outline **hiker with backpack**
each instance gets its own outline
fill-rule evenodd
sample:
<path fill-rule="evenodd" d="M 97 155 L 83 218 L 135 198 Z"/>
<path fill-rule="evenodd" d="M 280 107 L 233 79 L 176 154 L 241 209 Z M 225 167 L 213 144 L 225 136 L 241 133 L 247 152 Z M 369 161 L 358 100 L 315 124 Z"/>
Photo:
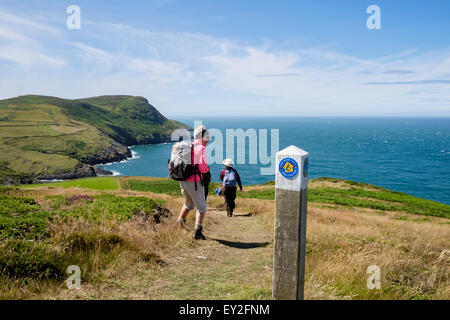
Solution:
<path fill-rule="evenodd" d="M 205 152 L 206 146 L 210 139 L 210 133 L 206 130 L 205 126 L 200 126 L 194 130 L 194 141 L 191 143 L 184 141 L 179 142 L 173 145 L 172 150 L 171 157 L 169 161 L 169 177 L 179 182 L 182 194 L 184 198 L 184 204 L 181 210 L 177 221 L 177 225 L 184 227 L 187 215 L 192 209 L 196 208 L 196 219 L 194 237 L 195 240 L 207 240 L 202 232 L 203 228 L 202 225 L 206 210 L 205 182 L 203 176 L 207 178 L 209 171 Z"/>
<path fill-rule="evenodd" d="M 223 187 L 223 195 L 225 199 L 227 214 L 230 217 L 232 217 L 235 206 L 236 193 L 237 189 L 236 185 L 240 185 L 239 186 L 241 192 L 243 190 L 241 180 L 237 170 L 233 168 L 234 163 L 232 159 L 227 158 L 223 162 L 225 167 L 220 174 L 220 178 L 223 182 L 222 189 Z"/>

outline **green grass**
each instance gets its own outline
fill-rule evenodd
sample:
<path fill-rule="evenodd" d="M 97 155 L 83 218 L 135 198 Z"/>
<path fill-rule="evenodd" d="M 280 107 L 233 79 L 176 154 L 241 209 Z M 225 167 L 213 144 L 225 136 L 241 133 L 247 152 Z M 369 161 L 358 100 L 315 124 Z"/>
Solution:
<path fill-rule="evenodd" d="M 125 184 L 125 188 L 131 190 L 136 191 L 140 191 L 157 193 L 161 193 L 170 195 L 174 197 L 182 197 L 178 181 L 173 180 L 169 179 L 147 180 L 138 180 L 128 179 Z M 208 194 L 213 196 L 215 193 L 215 189 L 221 185 L 220 183 L 212 182 L 209 187 Z M 200 184 L 197 185 L 200 187 Z"/>
<path fill-rule="evenodd" d="M 448 205 L 429 200 L 423 199 L 403 193 L 392 191 L 365 183 L 360 183 L 346 180 L 327 178 L 322 178 L 311 181 L 321 182 L 321 181 L 344 184 L 347 188 L 316 186 L 310 187 L 308 191 L 308 200 L 312 203 L 325 204 L 350 207 L 368 208 L 381 211 L 395 211 L 406 212 L 415 214 L 450 218 L 450 206 Z M 150 180 L 149 181 L 139 180 L 127 180 L 129 190 L 143 191 L 168 194 L 175 197 L 181 197 L 179 186 L 177 182 L 169 179 Z M 242 192 L 238 193 L 238 197 L 247 198 L 253 198 L 269 200 L 274 200 L 275 196 L 274 186 L 273 182 L 269 182 L 262 185 L 264 188 Z M 218 183 L 212 183 L 209 189 L 209 194 L 214 194 L 214 189 L 221 185 Z"/>
<path fill-rule="evenodd" d="M 36 243 L 24 240 L 13 240 L 5 243 L 0 251 L 0 270 L 3 277 L 19 279 L 24 277 L 29 278 L 46 279 L 51 278 L 62 279 L 65 273 L 64 266 L 61 262 L 61 255 L 49 245 L 45 243 Z"/>
<path fill-rule="evenodd" d="M 159 179 L 157 180 L 144 181 L 142 180 L 128 180 L 126 181 L 128 189 L 135 191 L 151 192 L 156 193 L 161 193 L 170 195 L 174 197 L 181 197 L 180 186 L 178 182 L 174 180 L 168 179 Z"/>
<path fill-rule="evenodd" d="M 267 188 L 260 190 L 251 190 L 242 192 L 237 194 L 238 197 L 247 198 L 254 198 L 266 200 L 274 200 L 275 198 L 275 191 L 274 187 L 269 187 L 271 188 Z"/>
<path fill-rule="evenodd" d="M 396 211 L 428 216 L 432 216 L 450 218 L 450 206 L 430 200 L 423 199 L 403 193 L 389 190 L 368 184 L 345 180 L 328 178 L 321 178 L 310 181 L 310 187 L 308 191 L 308 202 L 325 205 L 374 209 L 381 213 L 385 211 Z M 98 190 L 116 190 L 120 188 L 127 190 L 167 194 L 174 197 L 182 197 L 178 181 L 160 178 L 148 180 L 130 177 L 122 180 L 120 184 L 118 182 L 120 178 L 112 177 L 99 177 L 36 185 L 30 185 L 24 187 L 41 187 L 45 186 L 60 187 L 77 187 Z M 252 198 L 268 200 L 274 200 L 275 194 L 273 181 L 262 185 L 257 189 L 251 189 L 256 186 L 245 187 L 243 192 L 236 194 L 242 198 Z M 213 195 L 221 183 L 211 183 L 208 194 Z M 328 184 L 322 186 L 319 182 L 327 182 Z"/>
<path fill-rule="evenodd" d="M 128 296 L 136 289 L 137 283 L 150 283 L 145 281 L 133 281 L 129 283 L 120 269 L 114 269 L 117 274 L 110 274 L 120 259 L 125 259 L 127 269 L 130 261 L 138 261 L 145 256 L 153 255 L 137 246 L 135 237 L 127 238 L 125 234 L 138 232 L 138 229 L 128 229 L 123 233 L 119 224 L 132 218 L 137 214 L 149 214 L 158 202 L 148 197 L 120 196 L 104 192 L 91 192 L 87 190 L 101 190 L 113 180 L 115 189 L 132 190 L 181 196 L 178 182 L 168 179 L 130 177 L 126 178 L 102 177 L 36 185 L 31 188 L 0 187 L 0 299 L 21 297 L 22 292 L 34 290 L 39 294 L 48 283 L 54 283 L 56 287 L 61 287 L 67 277 L 66 270 L 69 265 L 78 265 L 83 271 L 82 279 L 95 287 L 111 279 L 114 284 L 129 286 Z M 162 286 L 147 287 L 144 291 L 155 290 L 155 296 L 174 298 L 196 297 L 200 291 L 205 296 L 227 299 L 269 299 L 271 295 L 270 286 L 271 276 L 272 249 L 241 250 L 209 245 L 203 247 L 207 261 L 195 259 L 197 248 L 182 249 L 177 241 L 169 244 L 180 250 L 173 253 L 195 258 L 184 266 L 176 264 L 177 271 L 160 267 L 148 271 Z M 436 224 L 416 225 L 432 218 L 407 214 L 414 213 L 447 216 L 448 206 L 377 187 L 340 180 L 330 181 L 322 180 L 311 180 L 309 198 L 311 202 L 339 207 L 375 207 L 378 212 L 389 210 L 401 212 L 393 219 L 404 220 L 398 228 L 409 223 L 419 227 L 437 226 Z M 436 260 L 442 250 L 438 247 L 431 256 L 424 248 L 416 249 L 401 235 L 396 242 L 390 243 L 389 234 L 396 235 L 396 228 L 386 232 L 363 232 L 349 238 L 348 234 L 338 228 L 332 228 L 336 234 L 331 236 L 325 227 L 321 237 L 309 239 L 307 252 L 309 261 L 316 257 L 320 264 L 326 256 L 334 259 L 351 256 L 365 248 L 377 251 L 385 245 L 402 251 L 401 255 L 417 258 L 418 252 L 430 261 Z M 368 299 L 391 298 L 433 298 L 434 291 L 414 290 L 415 283 L 418 287 L 426 271 L 420 260 L 412 267 L 406 264 L 386 273 L 386 281 L 381 290 L 368 292 L 365 287 L 366 274 L 355 269 L 354 275 L 339 275 L 330 283 L 337 297 L 358 294 L 357 298 Z M 242 217 L 235 220 L 221 219 L 214 236 L 220 240 L 230 236 L 240 242 L 260 242 L 271 234 L 254 218 Z M 238 194 L 248 198 L 273 199 L 274 191 L 272 183 L 244 187 L 244 192 Z M 355 216 L 355 221 L 318 219 L 311 221 L 326 226 L 338 223 L 353 224 L 374 215 L 351 212 L 345 212 Z M 68 188 L 71 183 L 84 189 L 66 192 L 45 187 Z M 198 276 L 210 272 L 210 276 L 198 281 Z M 106 267 L 111 268 L 106 271 L 107 277 L 99 272 Z M 396 220 L 388 220 L 385 225 L 397 224 Z M 329 216 L 340 217 L 339 212 L 331 212 Z M 210 193 L 214 192 L 216 183 L 210 186 Z M 274 212 L 266 212 L 266 217 L 272 217 Z M 351 246 L 351 250 L 344 251 L 347 243 Z M 396 258 L 392 262 L 394 266 L 401 260 Z M 17 284 L 16 291 L 7 289 Z M 243 273 L 235 272 L 240 265 Z M 263 219 L 263 215 L 255 215 L 256 219 Z M 252 274 L 252 281 L 248 280 L 248 274 Z M 140 266 L 132 271 L 145 269 Z M 343 238 L 337 240 L 340 231 Z M 152 239 L 151 243 L 160 244 Z"/>
<path fill-rule="evenodd" d="M 40 206 L 32 199 L 28 198 L 9 195 L 0 195 L 0 238 L 12 238 L 37 239 L 45 236 L 46 232 L 47 223 L 52 214 L 51 212 L 42 211 Z"/>
<path fill-rule="evenodd" d="M 117 178 L 111 177 L 96 177 L 92 178 L 88 178 L 71 180 L 39 184 L 23 185 L 22 188 L 31 188 L 50 187 L 54 187 L 71 188 L 75 187 L 96 190 L 118 190 L 119 188 L 118 182 L 119 182 Z"/>
<path fill-rule="evenodd" d="M 326 178 L 322 178 L 317 180 L 344 184 L 346 188 L 318 186 L 308 188 L 308 201 L 312 203 L 327 204 L 350 207 L 368 208 L 383 211 L 399 211 L 422 215 L 450 218 L 450 206 L 445 204 L 429 200 L 423 199 L 404 193 L 392 191 L 364 183 L 337 179 Z M 253 198 L 269 200 L 274 200 L 275 196 L 275 188 L 268 183 L 268 187 L 262 189 L 246 191 L 242 193 L 238 193 L 238 197 L 247 198 Z"/>
<path fill-rule="evenodd" d="M 55 209 L 60 210 L 60 215 L 75 218 L 82 218 L 88 221 L 101 221 L 105 219 L 109 220 L 114 219 L 118 221 L 125 221 L 130 219 L 135 215 L 141 213 L 149 214 L 155 206 L 159 203 L 149 198 L 143 197 L 123 197 L 105 194 L 87 198 L 81 198 L 81 200 L 73 200 L 70 198 L 64 198 L 64 201 L 59 197 L 52 198 L 55 200 Z M 61 208 L 66 206 L 67 204 L 72 205 L 72 208 L 61 210 Z M 80 201 L 82 205 L 73 205 Z"/>
<path fill-rule="evenodd" d="M 403 193 L 386 190 L 375 191 L 352 187 L 348 190 L 323 187 L 309 190 L 308 197 L 311 202 L 336 204 L 345 206 L 369 208 L 386 211 L 400 211 L 423 215 L 427 215 L 450 218 L 450 206 L 429 200 L 419 198 Z"/>
<path fill-rule="evenodd" d="M 131 219 L 134 215 L 141 214 L 150 214 L 155 206 L 161 203 L 146 197 L 123 197 L 107 194 L 103 194 L 95 196 L 80 195 L 68 196 L 50 196 L 46 198 L 48 202 L 44 208 L 37 203 L 34 199 L 22 196 L 7 194 L 9 190 L 3 190 L 4 194 L 0 194 L 0 239 L 24 239 L 33 240 L 45 238 L 49 236 L 47 228 L 49 223 L 56 217 L 77 219 L 81 218 L 86 221 L 97 222 L 112 220 L 119 221 L 125 221 Z"/>
<path fill-rule="evenodd" d="M 26 283 L 32 279 L 42 280 L 46 279 L 59 281 L 66 276 L 65 271 L 68 266 L 73 264 L 81 266 L 85 273 L 83 279 L 90 280 L 100 268 L 113 263 L 122 254 L 125 247 L 133 251 L 133 245 L 128 243 L 112 230 L 104 230 L 103 226 L 111 223 L 115 225 L 131 219 L 136 215 L 149 217 L 156 205 L 163 203 L 146 197 L 127 197 L 104 194 L 90 196 L 85 194 L 46 196 L 39 192 L 23 189 L 8 187 L 0 187 L 0 289 L 4 285 L 8 286 L 12 283 L 22 282 Z M 53 222 L 65 224 L 71 221 L 80 221 L 89 228 L 84 230 L 75 229 L 70 231 L 68 235 L 58 232 L 56 238 L 49 225 Z M 82 184 L 86 187 L 105 188 L 105 181 L 114 182 L 117 189 L 117 180 L 99 178 L 97 179 L 84 179 L 83 181 L 92 180 Z M 0 291 L 0 298 L 4 294 Z"/>

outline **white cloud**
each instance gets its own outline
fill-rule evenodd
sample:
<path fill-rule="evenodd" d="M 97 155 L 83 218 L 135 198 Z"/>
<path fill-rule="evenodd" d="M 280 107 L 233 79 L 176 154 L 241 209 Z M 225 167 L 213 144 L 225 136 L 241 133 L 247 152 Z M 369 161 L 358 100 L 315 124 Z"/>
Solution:
<path fill-rule="evenodd" d="M 44 32 L 48 34 L 57 35 L 61 35 L 61 30 L 57 28 L 50 26 L 46 24 L 40 23 L 34 20 L 33 17 L 25 17 L 25 18 L 14 15 L 1 10 L 0 7 L 0 22 L 1 24 L 10 26 L 11 28 L 14 27 L 25 28 L 29 31 L 38 32 Z"/>
<path fill-rule="evenodd" d="M 61 67 L 66 64 L 65 60 L 57 57 L 48 56 L 42 53 L 24 48 L 13 46 L 0 46 L 0 58 L 17 64 L 28 69 L 32 68 L 33 66 L 40 65 L 44 65 L 54 67 Z"/>
<path fill-rule="evenodd" d="M 46 49 L 43 40 L 48 39 L 59 39 L 61 32 L 57 29 L 51 26 L 36 22 L 29 18 L 24 18 L 4 12 L 0 12 L 0 39 L 1 43 L 0 50 L 0 61 L 14 63 L 11 67 L 15 68 L 18 66 L 27 70 L 37 67 L 59 67 L 64 66 L 66 62 L 64 58 L 53 54 Z"/>
<path fill-rule="evenodd" d="M 72 98 L 109 94 L 127 94 L 147 96 L 156 106 L 171 114 L 204 114 L 207 107 L 207 113 L 214 114 L 224 113 L 225 107 L 229 114 L 287 115 L 342 114 L 402 114 L 450 111 L 450 91 L 447 82 L 438 80 L 448 80 L 450 72 L 450 52 L 445 50 L 434 52 L 420 52 L 417 48 L 374 59 L 366 59 L 337 52 L 327 45 L 312 48 L 301 45 L 296 49 L 282 50 L 267 39 L 258 45 L 196 33 L 180 33 L 158 32 L 136 28 L 122 24 L 103 23 L 83 21 L 83 38 L 75 31 L 68 33 L 29 18 L 25 19 L 6 13 L 0 13 L 0 39 L 6 40 L 0 47 L 0 66 L 9 66 L 2 75 L 11 81 L 0 81 L 0 97 L 5 98 L 24 93 L 40 93 Z M 14 68 L 15 63 L 26 69 L 21 71 Z M 368 83 L 379 83 L 379 85 L 364 85 Z"/>
<path fill-rule="evenodd" d="M 0 29 L 0 39 L 1 37 L 2 41 L 11 40 L 19 42 L 21 42 L 36 43 L 36 41 L 32 40 L 32 39 L 21 34 L 5 28 L 1 28 L 3 29 Z"/>
<path fill-rule="evenodd" d="M 307 104 L 316 106 L 315 111 L 330 111 L 336 115 L 340 112 L 359 113 L 364 106 L 377 108 L 374 113 L 381 110 L 388 112 L 397 108 L 401 113 L 403 105 L 428 105 L 423 103 L 426 96 L 429 100 L 440 96 L 439 102 L 444 97 L 450 98 L 448 90 L 425 94 L 418 99 L 405 93 L 411 89 L 425 85 L 434 85 L 439 88 L 448 83 L 448 78 L 443 78 L 450 70 L 448 63 L 450 55 L 449 53 L 415 55 L 411 56 L 412 52 L 369 60 L 317 49 L 308 49 L 296 51 L 272 53 L 255 48 L 247 48 L 244 56 L 219 55 L 206 58 L 214 67 L 211 77 L 219 87 L 235 91 L 248 92 L 256 96 L 267 96 L 279 98 L 282 105 L 286 105 L 286 114 L 296 111 L 296 105 L 301 106 Z M 409 70 L 409 72 L 388 72 L 390 70 Z M 379 86 L 367 86 L 366 83 L 379 83 Z M 403 86 L 394 88 L 389 84 L 403 84 Z"/>
<path fill-rule="evenodd" d="M 94 62 L 109 60 L 113 57 L 112 56 L 111 54 L 103 50 L 78 42 L 73 42 L 75 43 L 71 43 L 74 47 L 78 49 L 75 54 L 84 59 L 91 60 Z"/>

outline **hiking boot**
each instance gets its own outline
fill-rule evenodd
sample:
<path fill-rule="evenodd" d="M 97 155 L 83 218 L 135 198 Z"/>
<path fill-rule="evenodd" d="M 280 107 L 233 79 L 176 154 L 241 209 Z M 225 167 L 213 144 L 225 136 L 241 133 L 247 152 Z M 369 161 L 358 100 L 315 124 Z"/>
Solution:
<path fill-rule="evenodd" d="M 175 222 L 175 227 L 180 229 L 184 229 L 185 227 L 186 220 L 184 219 L 177 219 L 176 224 Z"/>
<path fill-rule="evenodd" d="M 194 239 L 197 240 L 206 240 L 206 238 L 203 234 L 202 231 L 202 227 L 201 227 L 197 229 L 196 228 L 194 235 Z"/>
<path fill-rule="evenodd" d="M 230 217 L 232 217 L 233 214 L 231 212 L 227 212 L 227 216 Z"/>

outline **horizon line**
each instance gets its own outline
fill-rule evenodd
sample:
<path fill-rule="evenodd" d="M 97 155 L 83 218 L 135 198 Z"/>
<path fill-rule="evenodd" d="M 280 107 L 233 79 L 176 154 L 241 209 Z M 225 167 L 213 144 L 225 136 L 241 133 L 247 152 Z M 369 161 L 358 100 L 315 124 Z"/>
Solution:
<path fill-rule="evenodd" d="M 450 118 L 450 115 L 394 115 L 254 115 L 256 116 L 248 115 L 243 115 L 235 114 L 231 115 L 227 114 L 207 115 L 173 115 L 167 114 L 166 117 L 171 118 L 199 118 L 197 119 L 206 118 L 213 118 L 220 117 L 233 118 L 237 117 L 244 118 L 431 118 Z"/>

